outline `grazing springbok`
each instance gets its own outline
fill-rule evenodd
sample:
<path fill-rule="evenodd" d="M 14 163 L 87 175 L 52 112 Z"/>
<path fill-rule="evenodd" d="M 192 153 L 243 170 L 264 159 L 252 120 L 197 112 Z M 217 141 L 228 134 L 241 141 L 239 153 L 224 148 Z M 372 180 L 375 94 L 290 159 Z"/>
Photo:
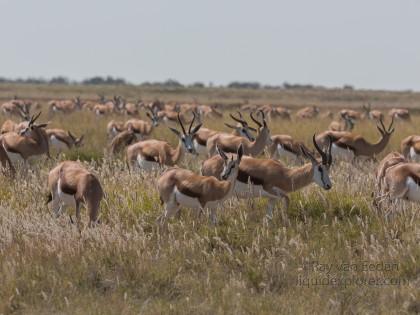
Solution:
<path fill-rule="evenodd" d="M 107 127 L 107 134 L 109 139 L 111 139 L 121 132 L 124 131 L 124 122 L 113 120 L 112 120 L 108 122 Z"/>
<path fill-rule="evenodd" d="M 350 131 L 354 128 L 354 124 L 353 119 L 348 116 L 345 113 L 343 114 L 340 113 L 341 117 L 341 120 L 339 121 L 332 121 L 329 126 L 328 129 L 334 131 Z"/>
<path fill-rule="evenodd" d="M 354 110 L 348 109 L 344 109 L 339 112 L 340 117 L 344 117 L 345 116 L 354 121 L 356 120 L 360 120 L 364 118 L 364 117 L 363 113 Z"/>
<path fill-rule="evenodd" d="M 406 159 L 417 162 L 420 162 L 420 136 L 416 135 L 412 135 L 405 138 L 401 141 L 401 152 Z"/>
<path fill-rule="evenodd" d="M 301 149 L 302 145 L 308 151 L 309 151 L 301 141 L 297 141 L 289 135 L 284 134 L 282 135 L 274 135 L 271 137 L 272 143 L 269 147 L 268 151 L 270 158 L 275 159 L 283 159 L 295 161 L 302 163 L 304 156 Z"/>
<path fill-rule="evenodd" d="M 82 204 L 86 205 L 89 215 L 89 227 L 94 226 L 97 222 L 100 209 L 100 203 L 104 195 L 100 182 L 95 175 L 84 167 L 81 163 L 72 161 L 64 161 L 51 170 L 48 177 L 48 186 L 50 193 L 48 197 L 48 203 L 52 202 L 52 210 L 58 218 L 61 213 L 63 208 L 68 207 L 76 208 L 76 218 L 79 231 L 81 228 L 81 219 L 80 210 Z"/>
<path fill-rule="evenodd" d="M 382 119 L 384 119 L 384 116 L 382 112 L 378 110 L 373 110 L 371 109 L 371 105 L 369 102 L 368 105 L 363 105 L 362 108 L 364 111 L 364 115 L 370 120 L 374 120 L 379 121 Z"/>
<path fill-rule="evenodd" d="M 32 116 L 26 128 L 21 130 L 19 134 L 15 132 L 10 132 L 0 136 L 1 143 L 12 163 L 19 162 L 26 162 L 29 157 L 39 155 L 46 154 L 50 159 L 49 148 L 49 143 L 45 128 L 48 124 L 35 124 L 35 122 L 39 117 L 41 113 L 40 112 L 37 116 Z"/>
<path fill-rule="evenodd" d="M 30 109 L 32 105 L 32 102 L 28 100 L 21 100 L 16 98 L 12 100 L 1 105 L 1 111 L 6 115 L 13 116 L 22 117 L 22 112 L 26 113 L 25 114 L 29 115 Z"/>
<path fill-rule="evenodd" d="M 83 104 L 80 98 L 81 97 L 77 97 L 72 100 L 53 100 L 49 102 L 48 101 L 49 111 L 49 115 L 51 115 L 55 113 L 60 113 L 67 114 L 73 112 L 77 110 L 81 110 L 83 106 Z"/>
<path fill-rule="evenodd" d="M 232 125 L 228 123 L 224 123 L 226 127 L 233 129 L 232 135 L 244 137 L 251 141 L 255 140 L 250 131 L 254 132 L 258 131 L 254 128 L 249 126 L 249 124 L 243 119 L 242 115 L 238 111 L 239 119 L 230 113 L 230 117 L 238 123 L 236 125 Z M 207 142 L 209 138 L 215 135 L 223 132 L 213 130 L 206 128 L 201 128 L 196 134 L 194 138 L 194 145 L 196 150 L 199 155 L 208 156 L 207 146 Z M 195 114 L 193 111 L 194 118 L 195 120 Z"/>
<path fill-rule="evenodd" d="M 307 107 L 303 108 L 296 112 L 296 117 L 300 119 L 311 119 L 317 117 L 320 111 L 318 107 L 314 106 L 309 106 L 311 107 Z"/>
<path fill-rule="evenodd" d="M 350 161 L 357 157 L 373 158 L 384 150 L 389 141 L 391 136 L 394 131 L 393 124 L 394 121 L 393 118 L 388 128 L 386 128 L 381 118 L 380 123 L 377 127 L 381 135 L 379 141 L 373 144 L 366 141 L 363 136 L 350 133 L 343 136 L 333 143 L 332 148 L 332 153 L 334 158 L 338 158 Z"/>
<path fill-rule="evenodd" d="M 271 219 L 273 209 L 277 200 L 283 199 L 285 203 L 285 208 L 288 208 L 289 202 L 288 193 L 298 190 L 314 182 L 318 185 L 327 190 L 331 189 L 332 185 L 329 175 L 329 170 L 332 163 L 331 147 L 332 141 L 325 152 L 321 150 L 315 141 L 315 134 L 313 140 L 314 146 L 321 156 L 321 161 L 317 160 L 312 153 L 302 146 L 302 154 L 312 162 L 299 167 L 289 168 L 279 161 L 271 159 L 258 159 L 244 156 L 239 166 L 239 172 L 237 176 L 234 193 L 239 198 L 253 198 L 264 197 L 269 199 L 267 211 L 267 216 Z M 214 156 L 203 162 L 201 170 L 202 175 L 209 176 L 219 177 L 223 168 L 223 159 L 218 156 Z"/>
<path fill-rule="evenodd" d="M 388 114 L 389 116 L 398 120 L 409 121 L 411 120 L 411 117 L 409 112 L 407 109 L 397 108 L 392 108 L 389 112 Z"/>
<path fill-rule="evenodd" d="M 78 138 L 73 135 L 70 131 L 66 131 L 62 129 L 56 128 L 51 129 L 46 129 L 46 133 L 48 137 L 50 147 L 54 149 L 59 153 L 64 150 L 70 149 L 74 147 L 81 147 L 83 143 L 84 135 L 82 135 Z"/>
<path fill-rule="evenodd" d="M 237 152 L 236 158 L 228 159 L 225 153 L 218 148 L 219 156 L 222 160 L 222 167 L 223 169 L 219 175 L 221 179 L 220 180 L 212 176 L 204 176 L 198 175 L 189 170 L 175 167 L 167 170 L 162 174 L 158 180 L 157 185 L 161 201 L 164 205 L 164 212 L 157 220 L 162 224 L 169 218 L 177 214 L 181 207 L 196 209 L 198 214 L 206 209 L 210 210 L 212 224 L 216 224 L 216 208 L 225 200 L 230 197 L 235 188 L 235 184 L 243 154 L 243 146 L 240 145 Z"/>
<path fill-rule="evenodd" d="M 244 155 L 257 156 L 262 153 L 265 147 L 271 145 L 272 141 L 271 142 L 270 132 L 265 119 L 265 114 L 261 111 L 259 111 L 262 119 L 262 123 L 255 118 L 251 112 L 250 114 L 251 118 L 258 126 L 258 133 L 254 141 L 251 141 L 243 137 L 220 133 L 212 136 L 208 139 L 207 144 L 207 149 L 209 156 L 217 155 L 216 144 L 219 148 L 225 152 L 232 153 L 236 152 L 240 144 L 242 144 L 244 149 Z"/>
<path fill-rule="evenodd" d="M 132 130 L 136 136 L 138 140 L 144 139 L 146 137 L 150 135 L 154 128 L 155 128 L 159 126 L 159 122 L 160 120 L 156 113 L 150 110 L 150 114 L 149 112 L 146 113 L 151 122 L 147 122 L 143 120 L 139 119 L 135 119 L 135 118 L 127 120 L 124 125 L 124 129 L 128 130 L 129 125 Z"/>
<path fill-rule="evenodd" d="M 133 168 L 139 167 L 137 168 L 148 171 L 165 165 L 168 166 L 172 166 L 179 162 L 184 157 L 185 149 L 189 154 L 197 155 L 193 143 L 194 136 L 200 128 L 201 124 L 196 125 L 193 129 L 192 125 L 193 121 L 192 120 L 187 132 L 180 118 L 179 117 L 178 121 L 182 129 L 182 133 L 175 128 L 169 127 L 170 130 L 176 134 L 179 140 L 179 145 L 174 149 L 167 141 L 149 140 L 141 141 L 133 144 L 128 147 L 126 153 L 126 158 L 127 164 Z"/>
<path fill-rule="evenodd" d="M 385 197 L 392 201 L 398 199 L 402 199 L 415 202 L 420 202 L 420 163 L 409 163 L 402 155 L 397 152 L 392 152 L 383 159 L 378 167 L 376 181 L 376 201 L 377 201 Z"/>

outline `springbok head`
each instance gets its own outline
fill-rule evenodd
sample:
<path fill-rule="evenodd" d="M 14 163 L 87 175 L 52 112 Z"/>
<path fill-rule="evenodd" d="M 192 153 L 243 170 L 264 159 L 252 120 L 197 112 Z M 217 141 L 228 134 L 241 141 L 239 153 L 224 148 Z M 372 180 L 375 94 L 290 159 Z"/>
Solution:
<path fill-rule="evenodd" d="M 256 132 L 258 131 L 254 128 L 249 126 L 247 122 L 248 121 L 245 121 L 241 113 L 238 111 L 239 118 L 234 116 L 233 114 L 229 114 L 229 115 L 232 119 L 240 124 L 240 125 L 236 126 L 226 123 L 224 124 L 228 127 L 236 130 L 237 133 L 246 138 L 250 141 L 255 141 L 255 137 L 252 135 L 251 130 L 252 132 Z"/>
<path fill-rule="evenodd" d="M 223 150 L 220 149 L 218 145 L 216 145 L 216 149 L 219 155 L 222 157 L 224 166 L 223 170 L 221 174 L 221 179 L 223 180 L 227 180 L 231 178 L 236 178 L 238 174 L 239 170 L 239 165 L 241 161 L 243 154 L 243 146 L 241 143 L 238 148 L 236 157 L 234 160 L 233 154 L 230 160 Z"/>
<path fill-rule="evenodd" d="M 258 125 L 258 135 L 265 137 L 266 141 L 266 145 L 268 146 L 272 144 L 272 140 L 270 135 L 270 131 L 266 122 L 265 115 L 263 111 L 259 109 L 258 113 L 261 117 L 261 119 L 262 123 L 255 118 L 252 111 L 250 114 L 251 119 Z"/>
<path fill-rule="evenodd" d="M 75 147 L 81 147 L 83 144 L 84 135 L 82 135 L 78 138 L 73 135 L 69 130 L 68 133 L 68 134 L 70 138 L 71 138 L 73 142 Z"/>
<path fill-rule="evenodd" d="M 315 140 L 316 136 L 314 133 L 313 139 L 313 143 L 316 149 L 321 157 L 321 161 L 317 160 L 312 153 L 307 150 L 304 146 L 301 146 L 301 150 L 303 155 L 311 161 L 312 165 L 313 175 L 313 179 L 315 183 L 326 190 L 332 189 L 332 184 L 329 175 L 329 170 L 331 166 L 332 162 L 332 153 L 331 155 L 332 140 L 330 136 L 328 146 L 325 152 L 319 147 Z"/>
<path fill-rule="evenodd" d="M 392 116 L 392 119 L 390 124 L 388 128 L 385 127 L 382 116 L 379 121 L 381 125 L 377 124 L 377 128 L 381 134 L 382 136 L 382 138 L 389 138 L 391 135 L 395 130 L 393 127 L 394 120 L 394 116 Z"/>
<path fill-rule="evenodd" d="M 150 107 L 147 107 L 148 112 L 146 112 L 147 117 L 151 120 L 153 127 L 157 127 L 159 125 L 160 119 L 157 114 L 157 111 L 152 110 Z"/>
<path fill-rule="evenodd" d="M 41 112 L 40 111 L 37 115 L 33 115 L 30 119 L 26 128 L 22 129 L 19 133 L 23 136 L 31 136 L 35 134 L 36 133 L 38 133 L 41 128 L 45 128 L 48 124 L 46 123 L 40 124 L 36 124 L 35 122 L 39 117 L 41 114 Z"/>
<path fill-rule="evenodd" d="M 192 127 L 194 123 L 195 119 L 195 115 L 191 122 L 187 132 L 180 118 L 179 112 L 178 114 L 178 121 L 182 129 L 182 133 L 176 129 L 171 127 L 169 127 L 170 130 L 176 134 L 181 141 L 184 148 L 190 153 L 196 155 L 198 154 L 195 149 L 194 145 L 193 144 L 193 140 L 195 135 L 201 127 L 202 125 L 201 123 L 195 126 L 194 128 Z"/>

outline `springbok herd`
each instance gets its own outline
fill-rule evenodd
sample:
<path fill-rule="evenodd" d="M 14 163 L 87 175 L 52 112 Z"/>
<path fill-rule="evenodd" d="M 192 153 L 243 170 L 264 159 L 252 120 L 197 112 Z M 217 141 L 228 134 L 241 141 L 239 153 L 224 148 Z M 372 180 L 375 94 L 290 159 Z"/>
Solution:
<path fill-rule="evenodd" d="M 216 223 L 216 209 L 227 199 L 233 196 L 240 198 L 268 198 L 267 217 L 271 219 L 276 202 L 281 199 L 287 209 L 289 202 L 288 193 L 296 191 L 314 182 L 327 191 L 333 187 L 329 172 L 335 160 L 342 160 L 349 163 L 361 159 L 373 159 L 386 148 L 394 131 L 394 122 L 410 124 L 409 110 L 397 108 L 391 109 L 388 114 L 390 122 L 388 126 L 384 124 L 384 114 L 368 105 L 362 107 L 361 111 L 344 109 L 335 114 L 330 111 L 321 112 L 316 106 L 302 108 L 294 113 L 283 107 L 269 105 L 263 106 L 244 105 L 235 113 L 224 111 L 222 107 L 194 104 L 164 103 L 159 101 L 128 103 L 121 97 L 115 97 L 109 100 L 101 96 L 99 101 L 82 101 L 79 97 L 72 100 L 53 100 L 48 103 L 48 116 L 67 115 L 76 111 L 85 111 L 102 118 L 119 115 L 122 120 L 109 120 L 106 131 L 109 141 L 106 154 L 118 157 L 122 152 L 130 172 L 154 172 L 158 175 L 157 188 L 164 210 L 158 221 L 162 225 L 183 207 L 195 209 L 197 216 L 209 210 L 211 222 Z M 9 118 L 1 127 L 1 139 L 0 156 L 3 172 L 13 177 L 19 171 L 21 176 L 25 176 L 29 158 L 45 154 L 50 158 L 50 147 L 59 153 L 83 145 L 83 135 L 76 136 L 63 129 L 49 129 L 47 123 L 37 123 L 40 116 L 40 105 L 32 101 L 15 98 L 1 105 L 1 112 Z M 66 206 L 75 208 L 79 229 L 81 222 L 80 208 L 84 203 L 89 213 L 89 226 L 96 224 L 104 193 L 98 178 L 79 162 L 63 161 L 51 170 L 48 177 L 49 197 L 53 213 L 58 216 Z M 411 135 L 401 141 L 401 153 L 391 152 L 377 166 L 375 193 L 375 202 L 379 203 L 385 200 L 405 199 L 412 201 L 420 201 L 420 164 L 416 163 L 420 158 L 420 135 Z M 288 134 L 271 135 L 269 126 L 276 119 L 299 120 L 340 117 L 331 122 L 327 131 L 314 130 L 312 139 L 313 149 Z M 354 125 L 361 120 L 369 120 L 378 129 L 380 139 L 375 143 L 369 143 L 363 136 L 352 132 Z M 151 132 L 157 128 L 169 128 L 180 141 L 176 148 L 163 139 L 152 139 Z M 177 166 L 186 154 L 202 159 L 201 174 Z M 211 119 L 223 120 L 232 133 L 228 133 L 202 127 Z M 285 163 L 298 164 L 289 167 Z M 21 122 L 12 121 L 21 117 Z"/>

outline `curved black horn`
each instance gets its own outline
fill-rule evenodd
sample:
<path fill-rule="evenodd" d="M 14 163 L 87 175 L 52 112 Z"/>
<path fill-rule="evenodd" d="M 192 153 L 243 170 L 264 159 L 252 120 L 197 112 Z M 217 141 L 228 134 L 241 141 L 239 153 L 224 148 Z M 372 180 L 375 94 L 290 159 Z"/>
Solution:
<path fill-rule="evenodd" d="M 40 117 L 41 113 L 40 111 L 36 116 L 32 116 L 30 123 L 31 124 L 32 124 Z"/>
<path fill-rule="evenodd" d="M 177 118 L 179 123 L 181 127 L 184 134 L 184 135 L 187 134 L 185 130 L 184 126 L 180 118 L 180 114 L 178 111 Z"/>
<path fill-rule="evenodd" d="M 235 121 L 244 125 L 248 123 L 247 122 L 234 116 L 234 115 L 230 113 L 229 116 Z"/>
<path fill-rule="evenodd" d="M 332 163 L 332 154 L 331 152 L 333 141 L 332 137 L 329 135 L 328 137 L 329 141 L 327 153 L 327 165 L 331 165 Z"/>
<path fill-rule="evenodd" d="M 392 116 L 391 122 L 388 129 L 388 132 L 390 132 L 393 126 L 394 122 L 394 117 L 396 116 Z"/>
<path fill-rule="evenodd" d="M 196 114 L 195 111 L 192 111 L 193 115 L 193 118 L 191 122 L 188 130 L 189 134 L 191 133 L 191 129 L 196 118 Z"/>
<path fill-rule="evenodd" d="M 323 164 L 327 164 L 328 160 L 328 156 L 327 155 L 318 145 L 316 141 L 316 134 L 314 134 L 313 137 L 313 143 L 317 151 L 318 151 L 322 158 L 322 162 Z M 332 145 L 332 140 L 331 143 Z"/>
<path fill-rule="evenodd" d="M 253 115 L 253 112 L 251 112 L 250 115 L 251 118 L 254 122 L 255 123 L 260 127 L 262 127 L 262 124 L 256 119 L 255 118 Z"/>

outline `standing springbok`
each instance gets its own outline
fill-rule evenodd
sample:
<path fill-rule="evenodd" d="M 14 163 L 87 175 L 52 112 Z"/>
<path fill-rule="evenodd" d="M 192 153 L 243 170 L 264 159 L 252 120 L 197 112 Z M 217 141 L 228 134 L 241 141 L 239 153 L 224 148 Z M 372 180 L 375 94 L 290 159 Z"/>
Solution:
<path fill-rule="evenodd" d="M 343 117 L 345 116 L 354 121 L 356 120 L 360 120 L 364 118 L 364 116 L 361 112 L 354 110 L 348 109 L 344 109 L 339 112 L 339 113 L 341 117 Z"/>
<path fill-rule="evenodd" d="M 296 112 L 296 114 L 297 118 L 302 119 L 311 119 L 317 117 L 320 111 L 318 107 L 314 106 L 309 106 L 311 107 L 307 107 L 303 108 Z"/>
<path fill-rule="evenodd" d="M 402 199 L 415 202 L 420 202 L 420 163 L 411 163 L 404 159 L 402 155 L 397 152 L 392 152 L 383 159 L 378 168 L 376 182 L 376 201 L 377 201 L 385 197 L 390 199 L 392 201 L 398 199 Z"/>
<path fill-rule="evenodd" d="M 37 116 L 32 116 L 26 128 L 21 130 L 19 134 L 15 132 L 10 132 L 0 136 L 0 141 L 9 158 L 13 162 L 22 162 L 26 163 L 27 159 L 32 156 L 46 154 L 50 159 L 48 137 L 45 130 L 46 124 L 35 124 L 35 122 L 39 117 L 41 113 L 40 112 Z"/>
<path fill-rule="evenodd" d="M 405 158 L 416 162 L 420 162 L 420 136 L 416 135 L 412 135 L 407 137 L 401 141 L 401 152 Z"/>
<path fill-rule="evenodd" d="M 76 209 L 76 217 L 79 231 L 81 227 L 81 221 L 80 208 L 82 204 L 85 204 L 89 213 L 89 227 L 92 227 L 97 221 L 100 209 L 100 203 L 104 195 L 101 185 L 97 177 L 84 167 L 81 163 L 72 161 L 64 161 L 51 170 L 48 177 L 48 186 L 50 193 L 48 197 L 48 203 L 52 201 L 52 210 L 56 216 L 60 216 L 63 207 L 71 207 Z"/>
<path fill-rule="evenodd" d="M 223 151 L 221 151 L 217 146 L 217 150 L 222 161 L 223 169 L 220 174 L 221 181 L 213 176 L 204 176 L 198 175 L 191 171 L 186 169 L 177 168 L 171 168 L 165 171 L 158 180 L 157 185 L 161 201 L 164 205 L 164 212 L 158 219 L 162 225 L 168 217 L 169 218 L 176 214 L 180 209 L 181 206 L 203 211 L 206 209 L 210 210 L 212 223 L 216 225 L 216 209 L 225 199 L 229 198 L 234 190 L 239 168 L 243 153 L 243 147 L 241 143 L 238 149 L 235 160 L 233 157 L 229 160 Z"/>
<path fill-rule="evenodd" d="M 374 157 L 383 151 L 388 143 L 392 134 L 394 132 L 393 123 L 394 121 L 393 118 L 388 128 L 386 128 L 381 118 L 380 123 L 377 127 L 381 135 L 379 141 L 373 144 L 366 141 L 363 136 L 350 133 L 351 134 L 346 134 L 333 143 L 332 148 L 332 153 L 335 158 L 339 158 L 350 161 L 357 157 L 372 158 Z"/>
<path fill-rule="evenodd" d="M 258 126 L 258 132 L 257 136 L 253 142 L 243 137 L 226 134 L 217 134 L 209 138 L 207 142 L 207 150 L 210 157 L 217 153 L 216 148 L 216 144 L 225 152 L 233 153 L 236 152 L 240 144 L 242 144 L 244 149 L 244 155 L 258 156 L 263 151 L 265 147 L 271 145 L 272 141 L 270 135 L 270 131 L 268 127 L 266 122 L 264 113 L 261 111 L 259 111 L 262 119 L 262 123 L 260 122 L 254 117 L 252 111 L 250 114 L 251 118 Z"/>
<path fill-rule="evenodd" d="M 200 128 L 201 124 L 196 125 L 193 129 L 192 124 L 194 121 L 191 122 L 187 133 L 184 126 L 179 116 L 178 121 L 183 131 L 181 132 L 174 128 L 170 127 L 168 128 L 177 135 L 179 142 L 177 148 L 172 148 L 168 142 L 157 140 L 147 140 L 138 142 L 131 145 L 127 148 L 126 155 L 126 160 L 129 166 L 133 168 L 137 167 L 143 170 L 149 171 L 165 165 L 168 166 L 172 166 L 179 162 L 183 157 L 186 149 L 190 154 L 197 155 L 193 143 L 193 139 L 195 135 Z"/>
<path fill-rule="evenodd" d="M 393 118 L 395 118 L 399 120 L 410 121 L 411 119 L 410 113 L 407 109 L 397 108 L 393 108 L 389 111 L 388 115 Z"/>
<path fill-rule="evenodd" d="M 70 149 L 74 147 L 79 147 L 83 145 L 84 134 L 78 138 L 73 135 L 70 131 L 66 131 L 58 128 L 52 129 L 46 129 L 46 133 L 48 137 L 49 141 L 50 147 L 56 150 L 60 153 L 64 150 Z"/>
<path fill-rule="evenodd" d="M 283 159 L 295 161 L 302 163 L 304 156 L 301 149 L 302 146 L 309 151 L 305 146 L 303 142 L 295 140 L 292 136 L 284 134 L 279 135 L 273 135 L 271 138 L 273 144 L 269 146 L 268 151 L 270 158 L 275 159 Z"/>
<path fill-rule="evenodd" d="M 246 138 L 251 141 L 255 140 L 251 132 L 258 132 L 255 128 L 249 126 L 246 120 L 244 120 L 242 115 L 238 111 L 239 118 L 235 117 L 232 113 L 230 116 L 233 120 L 237 122 L 237 125 L 232 125 L 228 123 L 224 123 L 226 127 L 233 129 L 231 134 L 236 136 L 240 136 Z M 194 138 L 194 145 L 196 150 L 198 154 L 206 156 L 208 155 L 207 146 L 207 142 L 209 138 L 217 134 L 222 134 L 223 132 L 213 130 L 206 128 L 201 128 L 196 134 Z M 194 118 L 195 120 L 196 115 L 193 111 Z"/>
<path fill-rule="evenodd" d="M 289 202 L 288 193 L 298 190 L 314 182 L 326 190 L 331 189 L 332 185 L 329 176 L 329 170 L 332 163 L 331 146 L 331 141 L 325 152 L 321 150 L 315 141 L 315 134 L 313 140 L 314 146 L 321 156 L 321 161 L 318 161 L 303 145 L 301 148 L 303 155 L 311 161 L 311 162 L 299 167 L 289 168 L 279 161 L 271 159 L 258 159 L 244 156 L 239 166 L 239 170 L 235 187 L 234 194 L 240 198 L 253 198 L 264 197 L 269 199 L 267 211 L 267 216 L 271 219 L 273 209 L 277 200 L 283 199 L 285 203 L 285 208 L 288 208 Z M 207 176 L 213 176 L 219 179 L 223 166 L 223 160 L 218 156 L 214 156 L 203 162 L 201 170 L 202 175 Z"/>

